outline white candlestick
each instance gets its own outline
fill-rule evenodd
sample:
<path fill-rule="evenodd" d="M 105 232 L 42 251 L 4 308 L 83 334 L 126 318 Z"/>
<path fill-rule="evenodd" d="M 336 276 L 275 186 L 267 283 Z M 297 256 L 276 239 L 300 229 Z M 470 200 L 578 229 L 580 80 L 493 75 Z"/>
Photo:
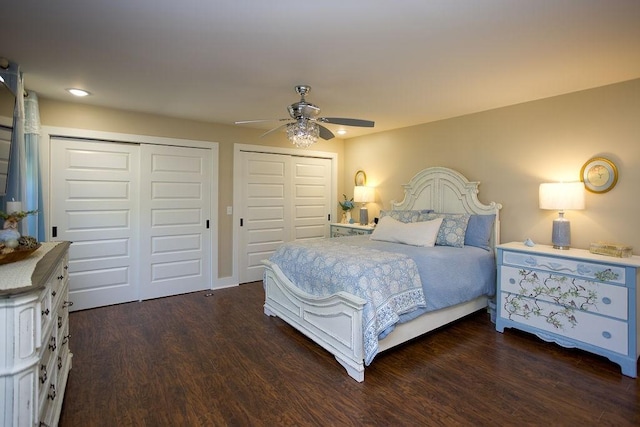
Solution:
<path fill-rule="evenodd" d="M 20 212 L 22 211 L 22 207 L 21 202 L 17 201 L 8 201 L 6 204 L 6 208 L 7 214 L 11 214 L 16 212 Z"/>

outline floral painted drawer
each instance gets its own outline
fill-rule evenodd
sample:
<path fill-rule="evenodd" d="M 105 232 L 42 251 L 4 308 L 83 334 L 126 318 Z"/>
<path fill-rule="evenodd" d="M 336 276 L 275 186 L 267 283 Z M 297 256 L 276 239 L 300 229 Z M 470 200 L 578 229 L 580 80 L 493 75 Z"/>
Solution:
<path fill-rule="evenodd" d="M 538 245 L 530 248 L 520 243 L 510 243 L 497 246 L 497 300 L 496 330 L 503 333 L 505 328 L 517 328 L 534 334 L 546 341 L 551 341 L 563 346 L 580 348 L 606 357 L 621 366 L 623 374 L 633 377 L 637 377 L 637 362 L 640 349 L 640 340 L 637 310 L 639 300 L 636 291 L 637 283 L 640 277 L 640 256 L 621 259 L 592 254 L 584 250 L 558 250 L 548 246 Z"/>

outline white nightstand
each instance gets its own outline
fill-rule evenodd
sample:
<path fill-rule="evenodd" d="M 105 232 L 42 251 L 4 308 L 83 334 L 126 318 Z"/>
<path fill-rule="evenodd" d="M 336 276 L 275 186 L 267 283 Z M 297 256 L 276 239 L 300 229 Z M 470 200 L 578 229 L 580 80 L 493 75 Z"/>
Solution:
<path fill-rule="evenodd" d="M 363 235 L 370 234 L 374 231 L 374 227 L 355 224 L 332 223 L 330 226 L 330 237 L 337 237 L 359 235 Z"/>
<path fill-rule="evenodd" d="M 632 377 L 637 377 L 637 362 L 640 351 L 639 319 L 637 310 L 640 305 L 640 296 L 637 292 L 637 285 L 640 278 L 640 256 L 620 258 L 597 255 L 581 249 L 558 250 L 546 245 L 527 246 L 516 242 L 497 246 L 498 273 L 496 330 L 501 332 L 510 327 L 533 333 L 545 341 L 551 341 L 563 346 L 579 348 L 603 356 L 620 365 L 623 374 Z"/>

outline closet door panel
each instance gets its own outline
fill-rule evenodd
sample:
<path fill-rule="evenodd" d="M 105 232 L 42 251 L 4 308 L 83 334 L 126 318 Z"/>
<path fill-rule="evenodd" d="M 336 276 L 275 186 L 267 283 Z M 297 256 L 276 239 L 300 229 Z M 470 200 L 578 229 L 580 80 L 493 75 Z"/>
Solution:
<path fill-rule="evenodd" d="M 211 288 L 211 234 L 206 222 L 210 219 L 210 178 L 211 151 L 204 149 L 143 144 L 141 148 L 141 173 L 144 178 L 141 185 L 141 287 L 141 299 L 155 298 L 207 289 Z"/>
<path fill-rule="evenodd" d="M 139 207 L 138 203 L 139 173 L 139 146 L 135 144 L 120 144 L 89 140 L 59 138 L 51 137 L 51 233 L 53 240 L 65 240 L 73 242 L 69 252 L 70 299 L 74 301 L 73 310 L 77 310 L 137 300 L 139 296 L 138 287 L 138 267 L 140 263 L 139 246 Z"/>

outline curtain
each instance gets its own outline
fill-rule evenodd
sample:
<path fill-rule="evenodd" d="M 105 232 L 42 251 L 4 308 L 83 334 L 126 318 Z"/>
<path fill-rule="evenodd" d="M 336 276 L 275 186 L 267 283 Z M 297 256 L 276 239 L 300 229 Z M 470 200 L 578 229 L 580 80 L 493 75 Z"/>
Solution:
<path fill-rule="evenodd" d="M 38 214 L 26 217 L 22 222 L 23 227 L 22 234 L 36 237 L 38 241 L 44 241 L 45 237 L 43 204 L 42 199 L 41 182 L 42 184 L 39 157 L 40 123 L 39 106 L 37 94 L 30 90 L 24 100 L 25 115 L 24 128 L 25 145 L 24 180 L 25 185 L 23 201 L 23 209 L 26 211 L 37 210 Z"/>
<path fill-rule="evenodd" d="M 39 159 L 39 146 L 40 122 L 38 98 L 35 92 L 29 92 L 25 98 L 24 81 L 18 65 L 11 62 L 8 69 L 1 72 L 6 83 L 16 95 L 16 101 L 14 113 L 9 172 L 6 196 L 0 202 L 2 211 L 7 201 L 21 201 L 23 211 L 37 210 L 38 214 L 28 216 L 20 222 L 18 231 L 23 235 L 28 235 L 34 237 L 39 241 L 45 241 L 44 218 L 41 185 L 41 175 Z"/>

